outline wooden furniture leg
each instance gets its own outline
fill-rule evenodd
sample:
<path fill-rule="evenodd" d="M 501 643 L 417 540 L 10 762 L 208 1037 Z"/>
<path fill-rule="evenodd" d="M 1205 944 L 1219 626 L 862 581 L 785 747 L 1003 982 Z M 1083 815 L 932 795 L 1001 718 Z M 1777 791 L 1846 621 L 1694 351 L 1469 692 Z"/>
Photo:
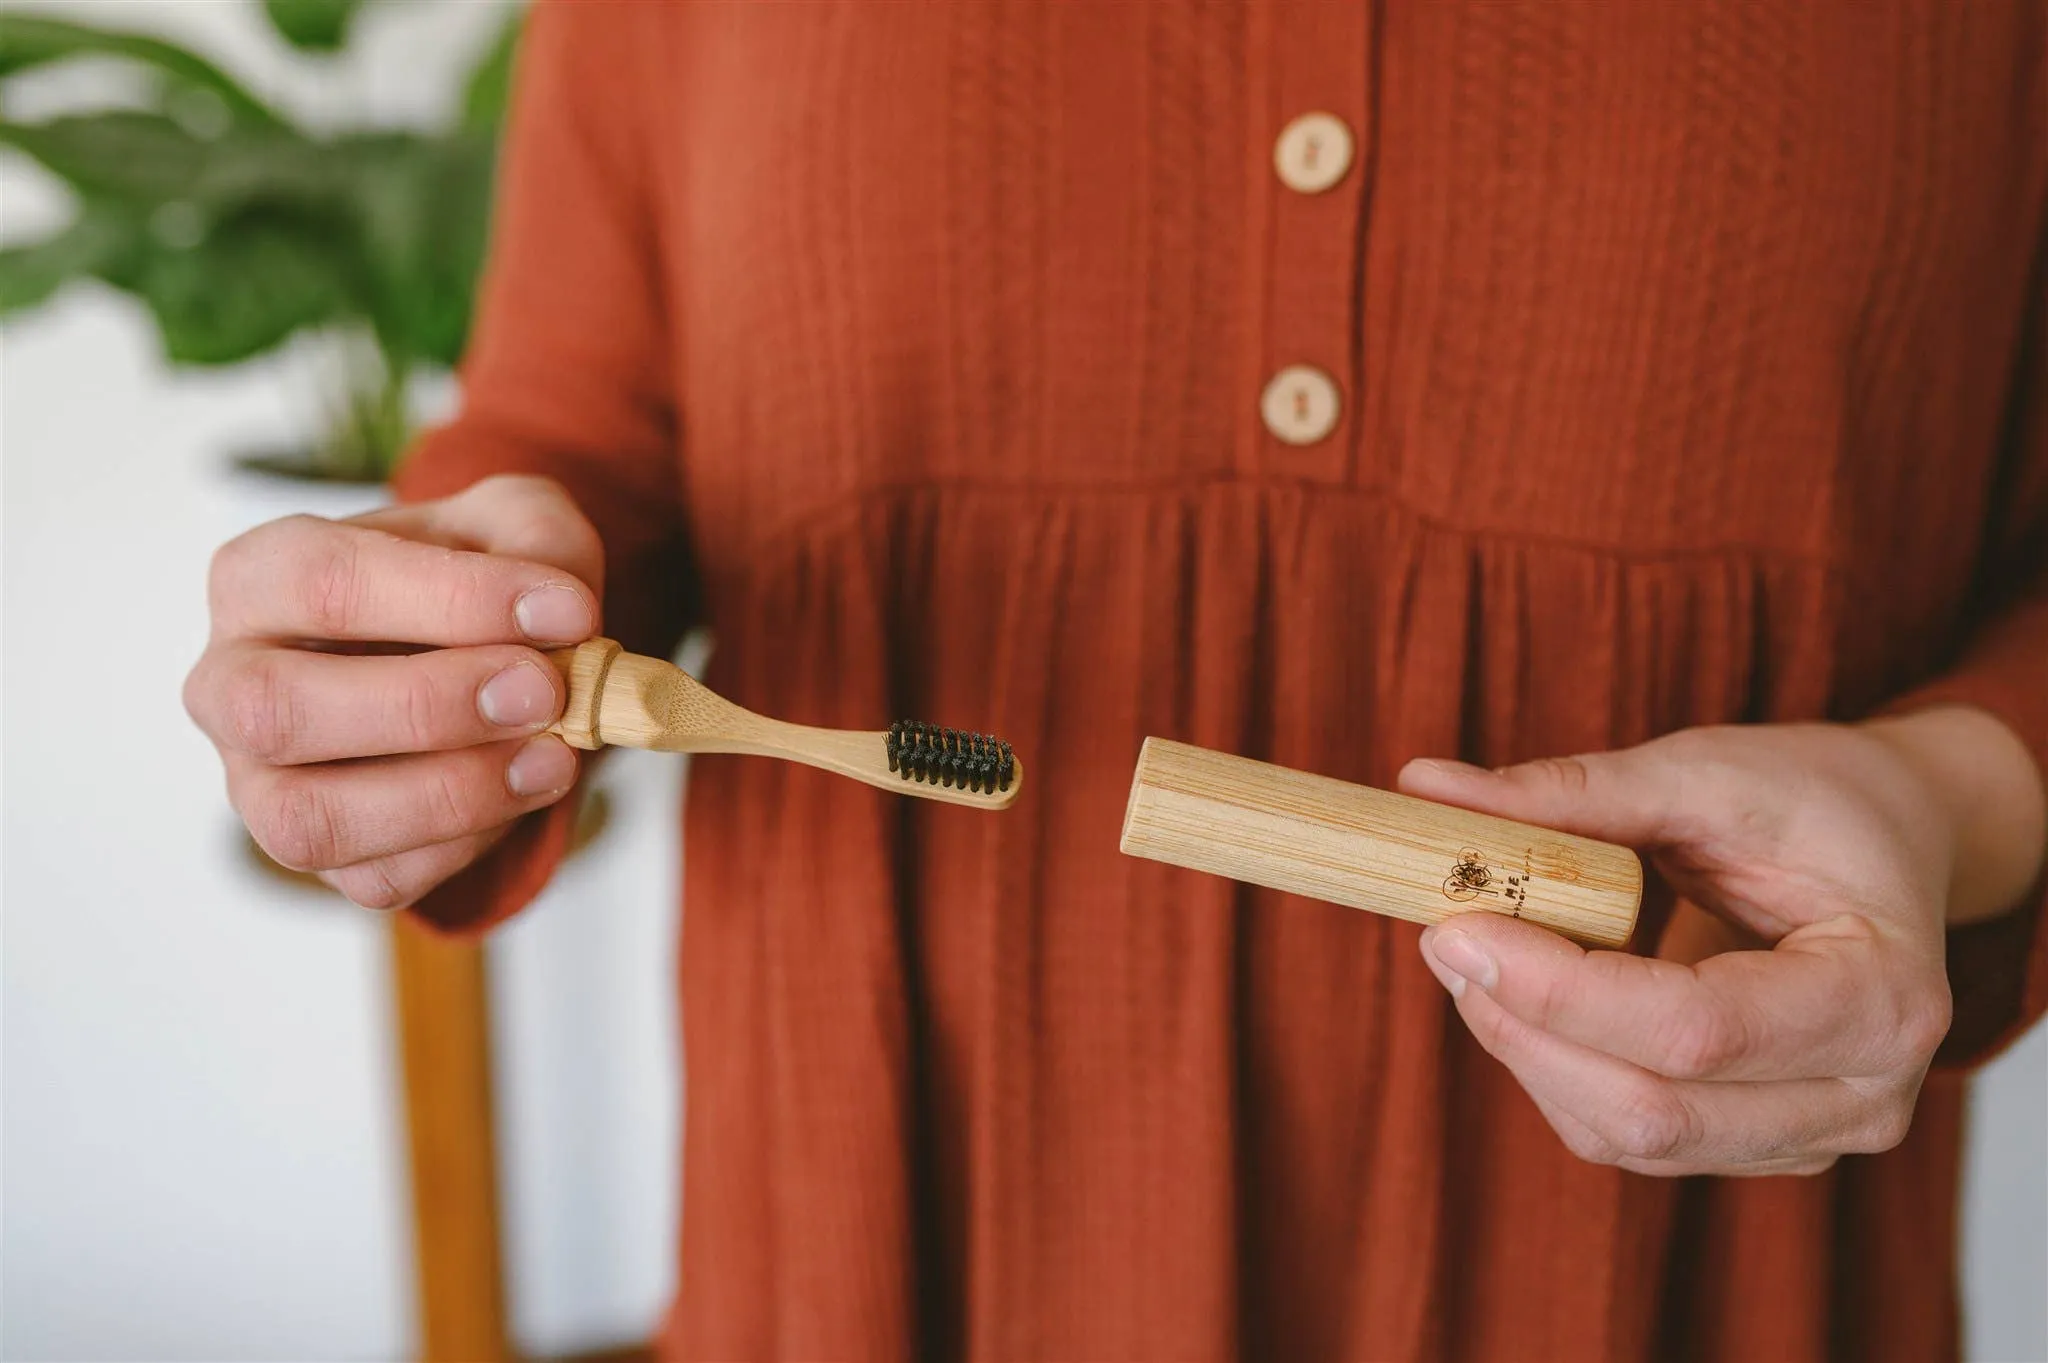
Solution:
<path fill-rule="evenodd" d="M 404 916 L 393 916 L 389 930 L 409 1149 L 421 1363 L 511 1363 L 500 1250 L 486 961 L 481 943 L 438 937 Z"/>

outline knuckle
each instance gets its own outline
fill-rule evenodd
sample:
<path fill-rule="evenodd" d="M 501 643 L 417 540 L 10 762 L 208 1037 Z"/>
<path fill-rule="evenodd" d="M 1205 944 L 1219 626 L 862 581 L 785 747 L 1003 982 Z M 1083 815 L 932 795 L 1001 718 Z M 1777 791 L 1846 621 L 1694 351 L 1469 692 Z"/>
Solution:
<path fill-rule="evenodd" d="M 411 668 L 400 685 L 392 708 L 399 730 L 398 738 L 411 751 L 428 751 L 438 746 L 442 736 L 443 695 L 441 689 L 428 668 Z"/>
<path fill-rule="evenodd" d="M 1626 1159 L 1663 1162 L 1674 1158 L 1688 1143 L 1692 1133 L 1687 1108 L 1674 1096 L 1653 1083 L 1635 1085 L 1616 1105 L 1599 1132 Z"/>
<path fill-rule="evenodd" d="M 281 575 L 288 585 L 307 546 L 318 543 L 331 524 L 311 514 L 295 514 L 262 524 L 220 545 L 210 558 L 207 577 L 208 610 L 216 628 L 231 624 L 247 612 L 250 597 L 274 593 Z"/>
<path fill-rule="evenodd" d="M 265 523 L 242 533 L 217 547 L 210 558 L 207 575 L 207 597 L 209 613 L 216 625 L 232 621 L 243 612 L 244 599 L 257 584 L 263 581 L 266 561 L 274 559 L 281 540 L 289 539 L 315 517 L 296 515 Z"/>
<path fill-rule="evenodd" d="M 1849 1138 L 1840 1144 L 1841 1153 L 1873 1154 L 1891 1150 L 1904 1142 L 1911 1130 L 1919 1091 L 1918 1076 L 1908 1080 L 1886 1083 L 1862 1107 L 1860 1118 L 1854 1125 Z"/>
<path fill-rule="evenodd" d="M 1571 1154 L 1583 1162 L 1599 1165 L 1616 1165 L 1623 1156 L 1616 1146 L 1591 1128 L 1575 1123 L 1553 1123 L 1553 1127 Z"/>
<path fill-rule="evenodd" d="M 1945 978 L 1939 978 L 1924 989 L 1917 991 L 1913 998 L 1903 1004 L 1897 1033 L 1908 1061 L 1919 1065 L 1931 1059 L 1949 1033 L 1953 1020 L 1953 996 Z"/>
<path fill-rule="evenodd" d="M 1835 972 L 1815 985 L 1808 995 L 1814 1008 L 1830 1015 L 1843 1017 L 1868 1016 L 1872 1006 L 1872 988 L 1860 971 L 1846 970 Z"/>
<path fill-rule="evenodd" d="M 208 579 L 216 587 L 233 587 L 242 580 L 245 571 L 274 551 L 278 539 L 291 537 L 295 530 L 315 518 L 301 514 L 269 521 L 249 529 L 219 545 L 211 556 Z"/>
<path fill-rule="evenodd" d="M 331 801 L 316 780 L 292 776 L 276 782 L 268 797 L 256 831 L 265 850 L 285 868 L 302 871 L 329 870 L 340 864 L 341 828 Z"/>
<path fill-rule="evenodd" d="M 187 674 L 181 689 L 181 703 L 189 720 L 211 735 L 213 727 L 211 722 L 212 700 L 216 687 L 216 664 L 210 651 L 202 657 Z"/>
<path fill-rule="evenodd" d="M 1529 775 L 1540 783 L 1551 786 L 1568 795 L 1577 796 L 1585 794 L 1592 783 L 1590 769 L 1582 758 L 1575 756 L 1554 756 L 1537 759 L 1528 766 Z"/>
<path fill-rule="evenodd" d="M 1848 1147 L 1850 1153 L 1875 1154 L 1891 1150 L 1904 1142 L 1911 1129 L 1914 1108 L 1909 1101 L 1898 1099 L 1880 1104 Z"/>
<path fill-rule="evenodd" d="M 352 902 L 363 908 L 376 911 L 390 911 L 408 907 L 415 897 L 402 887 L 394 877 L 388 859 L 380 859 L 331 873 L 328 882 Z"/>
<path fill-rule="evenodd" d="M 503 561 L 496 558 L 452 552 L 448 554 L 445 587 L 448 617 L 452 621 L 490 623 L 495 633 L 509 617 L 518 588 Z"/>
<path fill-rule="evenodd" d="M 1570 1013 L 1573 1001 L 1574 983 L 1571 976 L 1561 972 L 1545 974 L 1529 1004 L 1529 1023 L 1539 1030 L 1552 1031 Z"/>
<path fill-rule="evenodd" d="M 1912 1103 L 1902 1101 L 1890 1106 L 1880 1118 L 1874 1135 L 1879 1151 L 1896 1148 L 1906 1140 L 1912 1129 L 1914 1110 Z"/>
<path fill-rule="evenodd" d="M 445 839 L 473 831 L 487 824 L 489 794 L 476 774 L 456 764 L 444 764 L 430 781 L 423 783 L 423 796 L 428 801 L 427 822 Z"/>
<path fill-rule="evenodd" d="M 222 739 L 233 748 L 265 762 L 277 762 L 290 755 L 298 734 L 303 730 L 303 712 L 298 696 L 274 664 L 252 661 L 237 669 L 222 682 Z"/>
<path fill-rule="evenodd" d="M 1671 761 L 1684 764 L 1707 763 L 1719 768 L 1727 764 L 1727 744 L 1739 731 L 1732 731 L 1730 726 L 1704 725 L 1675 730 L 1652 741 L 1651 746 Z"/>
<path fill-rule="evenodd" d="M 1662 1070 L 1673 1078 L 1688 1080 L 1709 1079 L 1726 1071 L 1747 1049 L 1746 1030 L 1738 1016 L 1726 1009 L 1702 1008 L 1686 1011 L 1678 1018 L 1662 1048 L 1665 1060 Z"/>
<path fill-rule="evenodd" d="M 242 567 L 248 555 L 250 535 L 245 534 L 220 545 L 211 556 L 207 574 L 207 598 L 210 614 L 217 620 L 232 613 L 232 602 L 238 591 Z"/>
<path fill-rule="evenodd" d="M 299 607 L 310 628 L 320 637 L 333 638 L 346 637 L 358 615 L 361 586 L 357 548 L 352 538 L 338 537 L 311 554 L 299 568 L 296 585 Z"/>

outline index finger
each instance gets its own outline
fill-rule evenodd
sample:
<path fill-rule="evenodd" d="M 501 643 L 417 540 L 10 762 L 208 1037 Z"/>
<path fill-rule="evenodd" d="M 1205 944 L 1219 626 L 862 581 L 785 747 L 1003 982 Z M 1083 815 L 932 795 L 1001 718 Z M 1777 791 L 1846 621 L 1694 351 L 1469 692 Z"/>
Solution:
<path fill-rule="evenodd" d="M 1774 1080 L 1885 1075 L 1910 1060 L 1925 1030 L 1914 1010 L 1910 964 L 1865 920 L 1846 916 L 1799 930 L 1770 950 L 1726 952 L 1693 966 L 1610 951 L 1585 951 L 1560 937 L 1498 915 L 1465 914 L 1424 934 L 1424 952 L 1477 984 L 1508 1013 L 1533 1028 L 1667 1077 L 1691 1080 Z"/>
<path fill-rule="evenodd" d="M 599 619 L 596 597 L 574 574 L 546 564 L 401 539 L 381 529 L 302 516 L 263 525 L 225 546 L 215 558 L 210 586 L 217 631 L 233 635 L 275 639 L 397 642 L 438 646 L 467 646 L 504 642 L 571 644 L 591 636 Z"/>

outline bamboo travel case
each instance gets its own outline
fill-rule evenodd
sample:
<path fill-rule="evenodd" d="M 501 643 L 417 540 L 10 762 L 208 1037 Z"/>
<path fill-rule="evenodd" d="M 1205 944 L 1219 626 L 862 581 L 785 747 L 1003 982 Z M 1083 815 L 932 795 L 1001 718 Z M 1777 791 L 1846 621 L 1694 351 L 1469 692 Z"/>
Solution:
<path fill-rule="evenodd" d="M 1622 947 L 1634 932 L 1642 896 L 1642 863 L 1627 848 L 1164 739 L 1148 738 L 1133 777 L 1120 846 L 1125 853 L 1291 893 L 1427 924 L 1475 910 L 1488 910 L 1528 921 L 1592 947 Z"/>

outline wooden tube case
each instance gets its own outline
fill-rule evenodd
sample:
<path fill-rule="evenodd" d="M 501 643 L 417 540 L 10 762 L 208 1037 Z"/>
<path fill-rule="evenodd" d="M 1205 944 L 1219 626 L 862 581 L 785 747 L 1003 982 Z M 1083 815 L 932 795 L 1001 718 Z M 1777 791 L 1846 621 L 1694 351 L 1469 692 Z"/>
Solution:
<path fill-rule="evenodd" d="M 1619 948 L 1627 943 L 1636 925 L 1643 885 L 1641 860 L 1627 848 L 1159 738 L 1148 738 L 1136 766 L 1120 845 L 1124 853 L 1425 924 L 1481 909 L 1528 921 L 1591 947 Z"/>

